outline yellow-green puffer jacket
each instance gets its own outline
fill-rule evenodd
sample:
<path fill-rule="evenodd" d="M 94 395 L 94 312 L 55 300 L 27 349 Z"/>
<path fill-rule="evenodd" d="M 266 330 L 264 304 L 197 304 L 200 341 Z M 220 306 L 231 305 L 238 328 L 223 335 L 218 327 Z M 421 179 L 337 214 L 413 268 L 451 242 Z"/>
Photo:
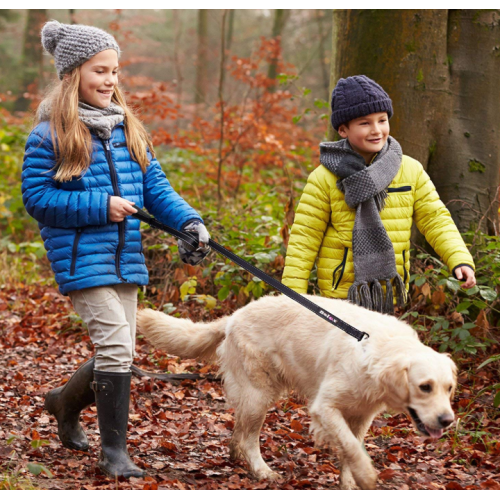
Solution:
<path fill-rule="evenodd" d="M 290 236 L 282 282 L 299 293 L 306 293 L 311 270 L 318 255 L 317 271 L 319 287 L 323 296 L 335 298 L 346 298 L 349 288 L 354 281 L 354 272 L 352 250 L 352 233 L 356 211 L 346 204 L 343 193 L 335 186 L 338 178 L 321 164 L 311 173 L 299 203 Z M 380 214 L 382 222 L 393 244 L 396 257 L 396 267 L 408 290 L 410 240 L 412 220 L 444 262 L 452 270 L 460 265 L 470 265 L 474 270 L 474 262 L 449 212 L 439 197 L 434 185 L 420 163 L 411 157 L 403 155 L 401 167 L 389 187 L 385 208 Z"/>

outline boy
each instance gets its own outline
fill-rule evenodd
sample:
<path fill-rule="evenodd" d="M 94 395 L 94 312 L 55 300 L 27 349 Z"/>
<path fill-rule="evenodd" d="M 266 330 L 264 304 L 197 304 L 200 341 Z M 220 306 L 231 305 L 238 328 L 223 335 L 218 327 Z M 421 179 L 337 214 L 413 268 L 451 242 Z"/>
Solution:
<path fill-rule="evenodd" d="M 282 282 L 299 293 L 306 293 L 310 272 L 318 255 L 318 284 L 322 295 L 334 298 L 347 298 L 352 302 L 379 312 L 394 313 L 394 303 L 404 306 L 408 285 L 410 236 L 413 219 L 427 240 L 459 280 L 466 279 L 463 288 L 470 288 L 475 285 L 474 262 L 448 211 L 440 199 L 431 180 L 418 161 L 403 154 L 399 143 L 389 135 L 389 119 L 393 116 L 392 101 L 380 85 L 362 74 L 339 80 L 332 94 L 332 125 L 343 139 L 336 142 L 325 142 L 320 145 L 320 166 L 311 173 L 299 203 L 288 246 Z"/>

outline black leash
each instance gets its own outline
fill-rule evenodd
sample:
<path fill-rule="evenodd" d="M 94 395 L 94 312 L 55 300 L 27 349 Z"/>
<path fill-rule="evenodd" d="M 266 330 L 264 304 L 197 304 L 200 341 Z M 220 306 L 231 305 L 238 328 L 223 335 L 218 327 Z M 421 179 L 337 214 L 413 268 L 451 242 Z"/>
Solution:
<path fill-rule="evenodd" d="M 334 326 L 342 330 L 359 341 L 366 337 L 369 338 L 368 334 L 359 330 L 340 319 L 311 301 L 270 276 L 217 243 L 210 239 L 209 246 L 218 253 L 229 259 L 241 267 L 261 280 L 297 302 Z M 187 232 L 181 232 L 171 227 L 160 222 L 146 212 L 135 206 L 138 212 L 131 215 L 153 227 L 166 232 L 182 240 L 195 248 L 199 246 L 198 238 L 191 233 Z"/>

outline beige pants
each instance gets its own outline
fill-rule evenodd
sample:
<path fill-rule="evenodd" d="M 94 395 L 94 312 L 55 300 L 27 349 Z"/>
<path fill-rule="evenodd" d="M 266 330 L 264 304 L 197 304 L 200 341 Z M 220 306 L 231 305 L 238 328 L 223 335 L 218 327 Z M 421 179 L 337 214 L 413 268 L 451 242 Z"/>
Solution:
<path fill-rule="evenodd" d="M 87 325 L 90 337 L 95 349 L 95 370 L 124 373 L 129 372 L 135 353 L 137 298 L 137 285 L 129 284 L 121 284 L 119 285 L 95 287 L 69 292 L 69 296 L 76 311 Z"/>

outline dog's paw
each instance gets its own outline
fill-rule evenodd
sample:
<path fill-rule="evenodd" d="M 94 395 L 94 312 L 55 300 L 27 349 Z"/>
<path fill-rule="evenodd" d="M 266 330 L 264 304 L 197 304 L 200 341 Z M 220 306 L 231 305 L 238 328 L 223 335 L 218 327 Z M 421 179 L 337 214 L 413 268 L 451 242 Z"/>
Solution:
<path fill-rule="evenodd" d="M 377 478 L 378 476 L 376 471 L 370 463 L 368 467 L 361 468 L 355 472 L 355 470 L 352 471 L 356 482 L 360 489 L 367 490 L 372 490 L 376 488 Z"/>
<path fill-rule="evenodd" d="M 351 471 L 348 469 L 343 469 L 340 476 L 340 489 L 345 490 L 351 490 L 358 489 L 357 486 L 356 482 L 352 475 Z"/>
<path fill-rule="evenodd" d="M 263 470 L 255 471 L 254 473 L 255 477 L 259 480 L 276 481 L 282 480 L 282 476 L 278 473 L 277 473 L 270 469 L 267 470 Z"/>

